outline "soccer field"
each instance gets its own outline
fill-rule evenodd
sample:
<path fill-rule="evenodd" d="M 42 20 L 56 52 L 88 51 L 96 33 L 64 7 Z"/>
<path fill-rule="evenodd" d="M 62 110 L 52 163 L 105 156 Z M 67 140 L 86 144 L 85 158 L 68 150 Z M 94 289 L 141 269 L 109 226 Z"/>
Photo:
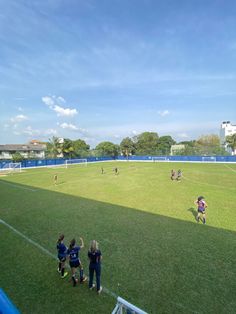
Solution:
<path fill-rule="evenodd" d="M 25 170 L 20 173 L 0 177 L 0 198 L 1 268 L 0 285 L 22 313 L 111 313 L 116 303 L 116 297 L 120 296 L 149 313 L 236 313 L 236 164 L 199 163 L 137 162 L 106 162 L 72 166 L 68 168 L 47 168 Z M 105 290 L 99 296 L 93 291 L 89 291 L 87 283 L 73 288 L 69 276 L 62 280 L 57 272 L 56 243 L 59 233 L 64 233 L 66 246 L 74 236 L 79 241 L 79 237 L 84 237 L 85 247 L 79 255 L 88 275 L 87 252 L 90 240 L 94 239 L 98 240 L 103 255 L 101 283 Z M 196 222 L 196 207 L 193 202 L 199 195 L 203 195 L 208 203 L 206 225 Z M 181 182 L 170 181 L 170 171 L 180 169 L 184 172 Z M 53 178 L 56 172 L 58 176 L 58 184 L 54 185 Z M 117 176 L 113 170 L 116 166 L 120 170 Z M 106 173 L 101 175 L 101 165 Z"/>

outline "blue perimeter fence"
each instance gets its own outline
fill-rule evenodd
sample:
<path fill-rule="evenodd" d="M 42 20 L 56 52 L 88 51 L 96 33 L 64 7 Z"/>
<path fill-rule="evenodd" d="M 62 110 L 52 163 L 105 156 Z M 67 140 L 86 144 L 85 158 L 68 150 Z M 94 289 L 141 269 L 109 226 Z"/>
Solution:
<path fill-rule="evenodd" d="M 174 162 L 217 162 L 228 163 L 236 162 L 236 156 L 129 156 L 128 160 L 127 157 L 119 156 L 115 158 L 109 157 L 90 157 L 86 158 L 88 162 L 111 161 L 117 160 L 118 161 L 153 161 L 153 158 L 159 160 Z M 63 158 L 58 159 L 50 159 L 28 160 L 23 160 L 21 163 L 21 167 L 24 168 L 59 166 L 64 164 L 67 159 Z M 0 169 L 13 161 L 10 160 L 0 161 Z"/>

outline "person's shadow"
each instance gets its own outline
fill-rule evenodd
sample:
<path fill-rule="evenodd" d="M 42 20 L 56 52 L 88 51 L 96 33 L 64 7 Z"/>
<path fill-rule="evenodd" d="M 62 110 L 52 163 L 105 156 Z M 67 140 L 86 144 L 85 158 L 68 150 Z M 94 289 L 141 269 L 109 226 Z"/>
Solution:
<path fill-rule="evenodd" d="M 197 219 L 197 210 L 192 207 L 187 210 L 192 213 L 192 214 L 196 221 Z"/>

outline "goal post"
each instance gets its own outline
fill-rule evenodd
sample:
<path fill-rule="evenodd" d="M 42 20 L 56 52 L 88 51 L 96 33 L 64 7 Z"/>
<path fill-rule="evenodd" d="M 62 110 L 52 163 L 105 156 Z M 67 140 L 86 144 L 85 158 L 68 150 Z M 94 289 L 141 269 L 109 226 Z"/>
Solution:
<path fill-rule="evenodd" d="M 117 303 L 111 314 L 148 314 L 148 313 L 144 311 L 120 297 L 117 298 Z"/>
<path fill-rule="evenodd" d="M 216 157 L 214 156 L 202 156 L 202 162 L 216 162 Z"/>
<path fill-rule="evenodd" d="M 7 173 L 21 172 L 21 163 L 19 162 L 13 163 L 15 162 L 8 162 L 10 163 L 6 163 L 1 169 L 0 167 L 0 172 Z"/>
<path fill-rule="evenodd" d="M 165 156 L 159 156 L 155 157 L 152 157 L 152 161 L 155 162 L 162 162 L 169 161 L 169 159 Z"/>
<path fill-rule="evenodd" d="M 86 166 L 87 166 L 87 159 L 67 159 L 69 160 L 65 160 L 65 164 L 66 168 L 67 168 L 72 165 L 75 165 L 82 164 Z"/>

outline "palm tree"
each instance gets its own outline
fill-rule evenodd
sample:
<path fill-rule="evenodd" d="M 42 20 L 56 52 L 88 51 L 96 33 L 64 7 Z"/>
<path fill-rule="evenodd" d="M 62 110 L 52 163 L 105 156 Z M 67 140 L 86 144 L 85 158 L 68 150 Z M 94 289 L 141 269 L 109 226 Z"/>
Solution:
<path fill-rule="evenodd" d="M 229 148 L 230 147 L 232 149 L 232 153 L 234 154 L 236 149 L 236 133 L 230 136 L 227 136 L 226 138 L 226 142 Z"/>
<path fill-rule="evenodd" d="M 62 145 L 63 145 L 58 137 L 53 136 L 51 140 L 50 138 L 49 141 L 47 144 L 47 153 L 49 157 L 56 158 L 61 155 L 62 151 Z"/>

